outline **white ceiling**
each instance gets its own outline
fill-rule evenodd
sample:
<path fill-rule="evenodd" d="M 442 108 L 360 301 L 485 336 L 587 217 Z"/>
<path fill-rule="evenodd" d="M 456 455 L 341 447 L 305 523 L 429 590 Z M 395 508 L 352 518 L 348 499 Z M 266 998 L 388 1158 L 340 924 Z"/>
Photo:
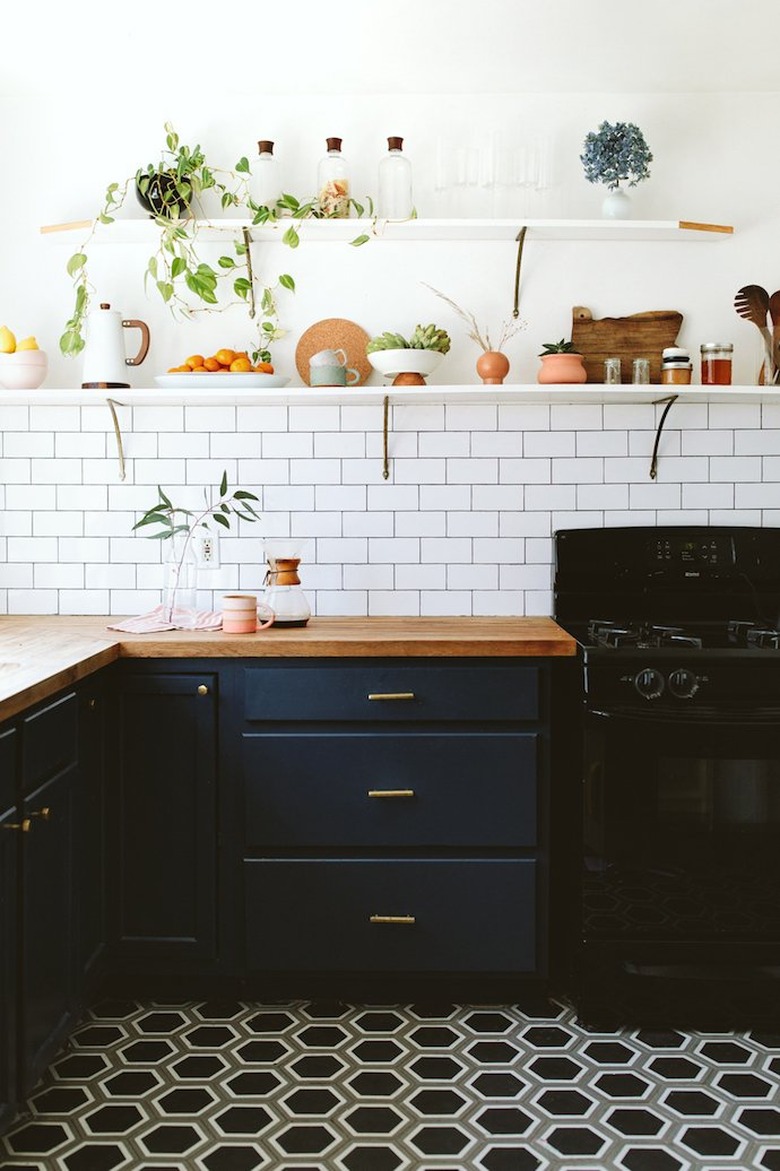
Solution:
<path fill-rule="evenodd" d="M 779 91 L 780 0 L 575 0 L 336 0 L 295 0 L 265 4 L 256 0 L 192 0 L 184 5 L 142 0 L 114 15 L 103 0 L 82 0 L 76 8 L 46 0 L 44 21 L 38 4 L 9 4 L 3 19 L 4 45 L 31 46 L 32 53 L 4 54 L 3 88 L 17 86 L 49 93 L 62 84 L 121 82 L 121 91 L 95 93 L 95 100 L 132 105 L 131 77 L 138 86 L 156 86 L 163 94 L 178 86 L 202 92 L 263 93 L 423 93 Z"/>

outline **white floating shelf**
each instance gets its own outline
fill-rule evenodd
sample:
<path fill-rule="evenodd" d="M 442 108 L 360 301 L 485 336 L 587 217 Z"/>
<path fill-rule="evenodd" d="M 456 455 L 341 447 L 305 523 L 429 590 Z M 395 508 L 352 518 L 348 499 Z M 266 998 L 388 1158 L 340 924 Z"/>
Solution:
<path fill-rule="evenodd" d="M 495 219 L 418 219 L 406 221 L 359 219 L 333 220 L 282 220 L 271 226 L 252 226 L 249 218 L 196 221 L 199 239 L 220 241 L 247 227 L 256 241 L 280 242 L 285 231 L 293 224 L 297 224 L 301 239 L 311 243 L 348 242 L 365 233 L 377 241 L 515 241 L 522 226 L 527 229 L 526 240 L 589 240 L 610 241 L 717 240 L 733 234 L 733 227 L 685 220 Z M 148 242 L 151 247 L 160 229 L 152 219 L 122 218 L 109 225 L 96 224 L 93 241 L 108 243 Z M 70 243 L 82 241 L 94 226 L 91 220 L 43 226 L 40 231 L 55 242 Z"/>
<path fill-rule="evenodd" d="M 64 389 L 44 388 L 33 391 L 0 391 L 0 425 L 3 406 L 60 406 L 67 405 L 86 406 L 106 403 L 110 399 L 122 406 L 197 406 L 312 405 L 317 404 L 360 405 L 381 404 L 387 396 L 393 404 L 497 403 L 574 404 L 643 404 L 663 401 L 676 394 L 679 403 L 780 403 L 780 387 L 768 388 L 753 386 L 708 387 L 694 386 L 679 388 L 656 385 L 647 388 L 607 387 L 600 384 L 578 385 L 511 385 L 488 387 L 478 385 L 428 386 L 423 388 L 361 387 L 357 389 L 293 387 L 260 391 L 250 389 L 230 392 L 196 388 L 186 391 L 165 391 L 142 388 L 109 392 L 68 388 Z"/>

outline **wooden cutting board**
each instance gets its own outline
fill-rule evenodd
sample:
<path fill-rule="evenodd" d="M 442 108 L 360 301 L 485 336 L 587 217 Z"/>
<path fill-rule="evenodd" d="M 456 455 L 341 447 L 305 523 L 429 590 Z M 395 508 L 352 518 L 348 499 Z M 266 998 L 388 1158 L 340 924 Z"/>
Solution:
<path fill-rule="evenodd" d="M 572 312 L 572 326 L 571 337 L 574 347 L 583 355 L 588 383 L 604 383 L 604 361 L 607 357 L 618 356 L 622 358 L 622 383 L 632 383 L 632 360 L 641 356 L 650 360 L 650 383 L 661 383 L 661 353 L 664 348 L 675 344 L 683 319 L 682 314 L 676 311 L 651 311 L 620 317 L 593 318 L 591 311 L 584 306 L 574 306 Z"/>

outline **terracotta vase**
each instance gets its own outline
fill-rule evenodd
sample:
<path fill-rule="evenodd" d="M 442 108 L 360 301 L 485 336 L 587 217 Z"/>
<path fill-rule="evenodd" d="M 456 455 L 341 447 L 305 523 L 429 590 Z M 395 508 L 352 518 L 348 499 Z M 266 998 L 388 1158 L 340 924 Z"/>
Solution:
<path fill-rule="evenodd" d="M 496 351 L 485 351 L 476 362 L 476 369 L 484 384 L 502 384 L 511 367 L 509 361 L 503 353 Z"/>
<path fill-rule="evenodd" d="M 542 355 L 541 360 L 541 366 L 537 375 L 537 382 L 541 384 L 566 384 L 585 383 L 587 379 L 587 373 L 584 367 L 582 355 L 574 353 L 553 353 Z"/>

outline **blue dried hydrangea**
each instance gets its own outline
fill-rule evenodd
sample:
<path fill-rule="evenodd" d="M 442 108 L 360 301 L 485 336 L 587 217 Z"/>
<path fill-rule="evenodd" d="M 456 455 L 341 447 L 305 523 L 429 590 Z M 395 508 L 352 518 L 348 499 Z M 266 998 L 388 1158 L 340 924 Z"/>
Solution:
<path fill-rule="evenodd" d="M 597 131 L 588 133 L 580 159 L 583 165 L 586 179 L 592 183 L 603 183 L 611 190 L 618 188 L 621 181 L 626 181 L 631 188 L 650 176 L 649 165 L 653 158 L 641 131 L 635 124 L 620 122 L 613 124 L 603 121 Z"/>

